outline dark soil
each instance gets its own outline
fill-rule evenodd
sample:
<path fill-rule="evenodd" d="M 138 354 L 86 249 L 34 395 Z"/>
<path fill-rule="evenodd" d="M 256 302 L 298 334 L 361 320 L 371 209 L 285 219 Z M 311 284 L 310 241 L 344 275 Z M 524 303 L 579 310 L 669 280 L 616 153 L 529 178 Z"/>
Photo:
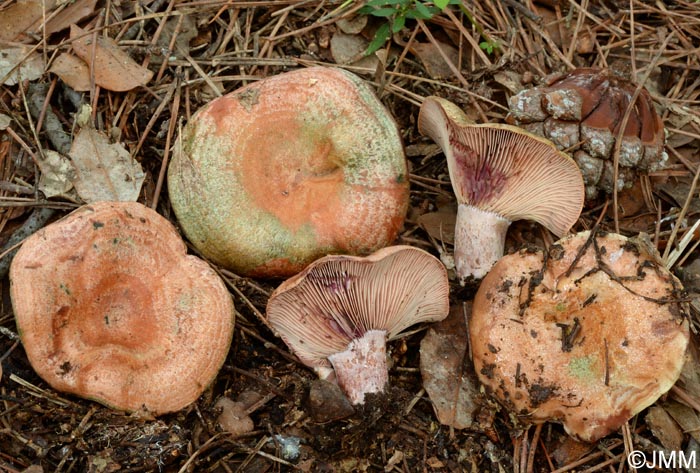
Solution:
<path fill-rule="evenodd" d="M 647 451 L 672 447 L 646 421 L 646 411 L 629 421 L 629 427 L 590 446 L 571 441 L 558 424 L 530 427 L 483 394 L 477 400 L 479 407 L 472 429 L 456 430 L 440 424 L 422 384 L 418 352 L 423 330 L 390 343 L 390 386 L 385 394 L 371 395 L 365 405 L 345 416 L 330 395 L 311 403 L 309 393 L 316 379 L 258 319 L 278 281 L 250 280 L 225 272 L 237 309 L 236 329 L 228 358 L 213 385 L 189 408 L 154 419 L 143 413 L 128 414 L 54 391 L 34 373 L 16 336 L 6 276 L 2 279 L 3 303 L 0 313 L 0 471 L 91 472 L 263 472 L 299 470 L 313 472 L 430 472 L 627 471 L 625 444 Z M 669 132 L 670 168 L 639 179 L 633 187 L 588 203 L 574 231 L 598 227 L 631 235 L 644 230 L 663 253 L 681 208 L 685 213 L 683 235 L 700 211 L 694 179 L 700 166 L 700 59 L 700 3 L 689 1 L 655 2 L 490 0 L 464 3 L 472 19 L 455 7 L 428 20 L 406 20 L 406 27 L 391 39 L 390 61 L 367 68 L 343 64 L 370 82 L 401 128 L 411 170 L 411 209 L 397 243 L 417 246 L 436 254 L 443 248 L 453 251 L 418 223 L 418 216 L 455 204 L 445 162 L 439 148 L 415 129 L 420 99 L 435 94 L 455 102 L 477 121 L 504 122 L 512 82 L 521 88 L 540 82 L 547 74 L 581 66 L 605 66 L 615 63 L 651 68 L 649 85 Z M 98 126 L 133 151 L 143 137 L 144 142 L 136 156 L 148 174 L 139 200 L 149 206 L 158 195 L 157 211 L 176 223 L 165 190 L 157 186 L 165 149 L 175 138 L 171 120 L 186 119 L 214 96 L 201 70 L 227 93 L 257 78 L 315 64 L 336 65 L 330 45 L 341 17 L 351 17 L 361 2 L 228 1 L 147 0 L 140 2 L 99 1 L 93 14 L 76 20 L 85 31 L 108 23 L 107 33 L 135 60 L 157 74 L 167 56 L 170 61 L 148 85 L 125 93 L 100 90 L 77 94 L 49 72 L 34 82 L 53 86 L 41 95 L 69 135 L 79 103 L 93 103 Z M 0 131 L 0 183 L 26 183 L 28 195 L 0 185 L 0 243 L 5 243 L 38 209 L 56 209 L 40 227 L 80 205 L 62 196 L 47 199 L 34 189 L 39 173 L 18 138 L 31 150 L 60 148 L 46 126 L 34 137 L 23 97 L 30 92 L 28 82 L 17 85 L 0 85 L 0 112 L 13 118 L 14 135 Z M 250 410 L 255 429 L 237 438 L 220 430 L 214 404 L 222 395 L 236 399 L 247 390 L 262 399 Z M 438 42 L 455 48 L 457 61 L 443 76 L 428 68 L 412 45 Z M 517 221 L 509 231 L 507 252 L 527 245 L 546 246 L 556 239 L 537 224 Z M 180 25 L 180 34 L 191 31 L 182 49 L 171 53 L 154 38 L 161 22 L 169 18 L 170 36 L 180 14 L 191 19 L 196 27 Z M 700 389 L 689 380 L 658 404 L 679 403 L 698 410 Z M 681 431 L 681 448 L 696 453 L 700 448 L 685 425 L 667 424 L 660 431 Z M 698 255 L 687 250 L 674 269 L 690 282 L 699 278 L 691 265 Z M 69 50 L 66 30 L 47 37 L 46 55 Z M 477 284 L 461 287 L 452 280 L 451 301 L 456 305 L 473 298 Z M 369 41 L 386 19 L 372 16 L 360 35 Z M 172 116 L 174 99 L 160 107 L 174 83 L 178 118 Z M 39 43 L 42 35 L 22 39 L 31 46 Z M 465 35 L 484 48 L 474 51 Z M 12 3 L 0 1 L 0 13 Z M 488 54 L 488 44 L 500 45 Z"/>

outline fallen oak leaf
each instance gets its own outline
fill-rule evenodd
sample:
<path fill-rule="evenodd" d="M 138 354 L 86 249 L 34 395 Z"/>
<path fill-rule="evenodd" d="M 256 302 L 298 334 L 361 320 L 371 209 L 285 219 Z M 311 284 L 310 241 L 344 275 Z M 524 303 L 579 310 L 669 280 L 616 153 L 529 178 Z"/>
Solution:
<path fill-rule="evenodd" d="M 82 29 L 75 25 L 71 25 L 70 36 L 74 52 L 90 67 L 94 75 L 96 85 L 111 91 L 122 92 L 147 84 L 153 76 L 153 72 L 139 65 L 124 52 L 114 40 L 99 35 L 95 36 L 88 34 Z M 94 63 L 92 62 L 93 56 L 94 47 Z M 93 45 L 93 38 L 97 39 Z"/>

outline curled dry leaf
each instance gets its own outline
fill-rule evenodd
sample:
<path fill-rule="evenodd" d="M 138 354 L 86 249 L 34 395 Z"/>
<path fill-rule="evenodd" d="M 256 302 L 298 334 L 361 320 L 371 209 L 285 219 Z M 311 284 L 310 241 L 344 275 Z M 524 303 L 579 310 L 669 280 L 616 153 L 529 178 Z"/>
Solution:
<path fill-rule="evenodd" d="M 65 53 L 63 53 L 56 58 L 50 67 L 49 72 L 56 74 L 63 82 L 75 91 L 81 92 L 90 90 L 90 73 L 87 64 L 75 56 Z"/>
<path fill-rule="evenodd" d="M 678 424 L 684 432 L 686 432 L 696 441 L 700 442 L 700 418 L 695 410 L 690 407 L 675 401 L 671 401 L 664 404 L 665 409 Z"/>
<path fill-rule="evenodd" d="M 0 113 L 0 131 L 4 130 L 8 128 L 12 120 L 10 116 L 3 114 Z"/>
<path fill-rule="evenodd" d="M 75 53 L 93 69 L 96 84 L 106 89 L 119 92 L 127 91 L 146 84 L 151 79 L 153 72 L 139 65 L 124 52 L 115 41 L 100 35 L 93 36 L 75 25 L 71 25 L 70 35 Z M 93 52 L 94 47 L 94 62 L 92 64 Z M 92 44 L 94 38 L 96 38 L 96 44 Z"/>
<path fill-rule="evenodd" d="M 44 63 L 40 54 L 35 52 L 31 52 L 31 48 L 22 46 L 20 47 L 8 47 L 0 49 L 0 80 L 5 79 L 4 84 L 10 86 L 17 84 L 21 80 L 27 80 L 32 81 L 38 79 L 44 73 Z"/>
<path fill-rule="evenodd" d="M 683 439 L 683 433 L 680 427 L 663 407 L 659 406 L 652 406 L 645 417 L 646 425 L 660 442 L 665 449 L 672 451 L 677 451 L 681 450 Z"/>
<path fill-rule="evenodd" d="M 47 198 L 62 194 L 69 191 L 73 186 L 72 180 L 75 178 L 75 171 L 70 161 L 55 151 L 51 150 L 43 150 L 44 157 L 39 157 L 38 165 L 41 171 L 41 175 L 38 185 L 38 189 L 44 193 Z"/>
<path fill-rule="evenodd" d="M 479 391 L 478 384 L 466 370 L 472 365 L 469 360 L 467 334 L 464 311 L 461 305 L 451 309 L 447 318 L 443 321 L 435 324 L 428 332 L 420 344 L 420 368 L 424 386 L 432 402 L 439 421 L 443 424 L 459 429 L 469 428 L 472 424 L 476 407 L 474 400 Z M 467 303 L 467 312 L 471 312 L 471 303 Z"/>
<path fill-rule="evenodd" d="M 80 129 L 74 140 L 69 154 L 75 167 L 76 175 L 73 183 L 80 197 L 89 204 L 100 201 L 133 201 L 137 200 L 145 175 L 140 164 L 132 158 L 127 150 L 121 145 L 117 143 L 111 143 L 105 134 L 90 127 Z"/>

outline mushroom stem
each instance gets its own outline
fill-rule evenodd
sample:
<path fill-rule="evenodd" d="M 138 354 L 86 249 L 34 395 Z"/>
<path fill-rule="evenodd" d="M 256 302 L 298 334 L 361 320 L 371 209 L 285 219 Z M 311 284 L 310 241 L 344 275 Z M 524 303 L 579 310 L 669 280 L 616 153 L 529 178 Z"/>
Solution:
<path fill-rule="evenodd" d="M 465 204 L 459 204 L 456 221 L 454 257 L 456 272 L 462 285 L 469 276 L 479 279 L 483 278 L 491 268 L 503 255 L 507 230 L 511 222 L 507 219 L 493 212 L 481 210 L 476 207 Z"/>
<path fill-rule="evenodd" d="M 355 405 L 364 403 L 365 394 L 383 392 L 388 380 L 388 369 L 386 361 L 386 330 L 369 330 L 362 336 L 353 340 L 344 351 L 332 354 L 328 358 L 334 369 L 339 386 L 343 389 L 351 403 Z"/>

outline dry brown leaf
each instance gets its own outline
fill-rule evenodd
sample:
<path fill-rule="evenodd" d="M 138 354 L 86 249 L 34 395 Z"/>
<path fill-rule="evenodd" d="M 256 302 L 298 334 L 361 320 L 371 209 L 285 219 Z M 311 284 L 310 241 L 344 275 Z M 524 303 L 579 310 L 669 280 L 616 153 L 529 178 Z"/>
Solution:
<path fill-rule="evenodd" d="M 47 13 L 53 7 L 54 1 L 32 0 L 19 0 L 0 12 L 0 42 L 4 42 L 15 41 L 24 32 L 43 17 L 43 9 L 42 5 L 46 4 Z"/>
<path fill-rule="evenodd" d="M 647 427 L 651 430 L 655 437 L 659 440 L 663 447 L 670 451 L 677 451 L 681 450 L 683 439 L 683 433 L 678 425 L 664 408 L 659 406 L 652 406 L 645 417 Z"/>
<path fill-rule="evenodd" d="M 435 324 L 429 329 L 420 346 L 420 368 L 423 380 L 423 385 L 431 400 L 440 423 L 459 429 L 469 428 L 472 424 L 477 407 L 474 400 L 479 393 L 478 384 L 470 370 L 471 364 L 467 350 L 468 344 L 465 318 L 471 311 L 471 303 L 467 301 L 465 309 L 460 306 L 453 307 L 445 320 Z"/>
<path fill-rule="evenodd" d="M 459 61 L 459 53 L 457 49 L 447 43 L 443 43 L 438 41 L 437 44 L 431 42 L 427 43 L 414 43 L 411 48 L 411 52 L 417 56 L 423 64 L 430 77 L 434 79 L 441 79 L 454 77 L 454 73 L 443 57 L 440 51 L 451 61 L 454 66 L 458 67 Z"/>
<path fill-rule="evenodd" d="M 418 224 L 434 239 L 440 241 L 450 244 L 454 244 L 454 239 L 456 216 L 456 210 L 449 208 L 445 210 L 441 210 L 420 215 L 417 220 Z"/>
<path fill-rule="evenodd" d="M 173 52 L 177 52 L 181 50 L 189 53 L 190 49 L 190 41 L 198 36 L 198 30 L 196 22 L 192 15 L 184 15 L 174 44 Z M 170 47 L 170 43 L 180 21 L 180 17 L 172 17 L 166 21 L 165 25 L 158 39 L 158 46 L 166 50 Z"/>
<path fill-rule="evenodd" d="M 35 80 L 42 76 L 45 68 L 42 56 L 36 52 L 31 52 L 31 48 L 26 46 L 20 46 L 18 47 L 8 47 L 0 49 L 0 79 L 7 77 L 3 84 L 10 86 L 17 84 L 21 80 Z"/>
<path fill-rule="evenodd" d="M 47 22 L 45 30 L 47 35 L 64 30 L 65 29 L 94 13 L 97 0 L 76 0 L 75 2 L 70 4 Z"/>
<path fill-rule="evenodd" d="M 67 53 L 62 53 L 55 59 L 50 68 L 49 72 L 56 74 L 63 82 L 75 91 L 81 92 L 90 90 L 90 74 L 87 64 L 75 56 Z"/>
<path fill-rule="evenodd" d="M 584 456 L 590 453 L 593 448 L 592 444 L 578 441 L 567 435 L 565 435 L 560 438 L 551 451 L 551 456 L 557 466 L 561 466 L 568 465 L 578 460 Z"/>
<path fill-rule="evenodd" d="M 694 409 L 683 404 L 673 401 L 664 403 L 664 407 L 674 420 L 679 424 L 683 431 L 688 433 L 698 442 L 700 442 L 700 419 Z"/>
<path fill-rule="evenodd" d="M 71 25 L 70 37 L 73 41 L 72 45 L 76 55 L 92 67 L 96 84 L 108 90 L 120 92 L 127 91 L 146 84 L 151 79 L 153 72 L 139 65 L 124 52 L 112 39 L 97 35 L 96 44 L 92 44 L 94 36 L 90 34 L 85 34 L 84 30 L 75 25 Z M 94 65 L 92 62 L 93 48 L 94 46 Z"/>
<path fill-rule="evenodd" d="M 112 144 L 104 133 L 89 127 L 81 128 L 75 137 L 69 154 L 75 168 L 76 176 L 73 183 L 80 197 L 89 204 L 100 201 L 134 201 L 138 198 L 145 175 L 140 164 L 132 158 L 127 150 L 120 143 Z"/>

